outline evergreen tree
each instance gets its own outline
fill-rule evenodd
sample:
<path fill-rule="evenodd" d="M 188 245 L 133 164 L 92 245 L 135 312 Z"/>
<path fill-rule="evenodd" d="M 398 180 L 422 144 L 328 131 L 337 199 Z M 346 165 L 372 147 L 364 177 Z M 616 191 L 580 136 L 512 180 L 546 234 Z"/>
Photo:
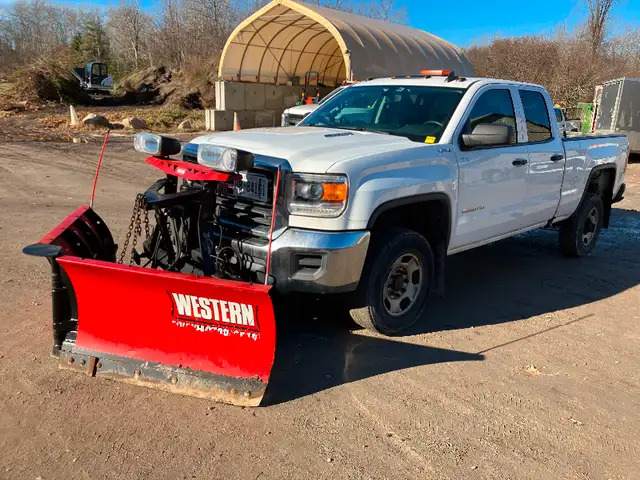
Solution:
<path fill-rule="evenodd" d="M 100 17 L 96 16 L 92 16 L 85 20 L 83 24 L 78 47 L 81 55 L 84 61 L 88 61 L 93 60 L 107 62 L 109 55 L 109 41 Z"/>

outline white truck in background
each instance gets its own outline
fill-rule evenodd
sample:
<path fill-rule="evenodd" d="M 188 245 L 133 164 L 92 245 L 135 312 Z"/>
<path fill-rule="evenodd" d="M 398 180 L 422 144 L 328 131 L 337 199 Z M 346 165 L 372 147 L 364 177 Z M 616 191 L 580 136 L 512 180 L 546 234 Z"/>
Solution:
<path fill-rule="evenodd" d="M 281 293 L 342 294 L 356 323 L 391 336 L 406 330 L 423 317 L 431 292 L 443 292 L 446 256 L 542 227 L 558 227 L 561 251 L 567 256 L 583 256 L 592 253 L 601 229 L 608 226 L 612 204 L 622 199 L 629 144 L 624 135 L 562 137 L 548 93 L 539 85 L 480 78 L 462 78 L 448 73 L 372 80 L 353 85 L 325 101 L 295 127 L 215 133 L 196 138 L 183 149 L 183 159 L 196 162 L 200 145 L 211 144 L 254 154 L 255 162 L 236 191 L 237 207 L 227 206 L 221 221 L 237 229 L 239 237 L 234 246 L 244 258 L 249 258 L 259 282 L 268 245 L 265 236 L 275 168 L 285 173 L 286 187 L 273 205 L 279 205 L 272 247 L 272 284 Z"/>
<path fill-rule="evenodd" d="M 295 126 L 308 115 L 314 111 L 322 104 L 347 87 L 349 85 L 343 85 L 333 90 L 316 103 L 297 105 L 287 109 L 282 113 L 281 126 L 284 127 Z"/>

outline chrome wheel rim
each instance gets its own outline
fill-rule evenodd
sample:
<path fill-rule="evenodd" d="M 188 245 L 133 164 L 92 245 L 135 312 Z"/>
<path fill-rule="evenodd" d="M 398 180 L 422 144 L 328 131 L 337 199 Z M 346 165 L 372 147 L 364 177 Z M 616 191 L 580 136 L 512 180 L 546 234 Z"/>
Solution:
<path fill-rule="evenodd" d="M 419 295 L 422 288 L 424 275 L 423 270 L 423 266 L 419 259 L 414 254 L 404 254 L 394 261 L 390 269 L 383 287 L 383 304 L 386 311 L 389 315 L 396 317 L 401 316 L 411 309 Z"/>
<path fill-rule="evenodd" d="M 581 239 L 583 244 L 585 247 L 590 245 L 594 238 L 596 233 L 599 221 L 599 213 L 597 208 L 593 207 L 589 212 L 585 219 L 583 227 Z"/>

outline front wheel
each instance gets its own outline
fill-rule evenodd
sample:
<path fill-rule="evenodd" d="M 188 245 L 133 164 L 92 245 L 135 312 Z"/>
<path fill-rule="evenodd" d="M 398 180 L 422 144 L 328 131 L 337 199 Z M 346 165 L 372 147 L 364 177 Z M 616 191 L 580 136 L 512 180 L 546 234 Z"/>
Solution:
<path fill-rule="evenodd" d="M 602 227 L 604 216 L 604 209 L 603 202 L 600 196 L 596 195 L 592 195 L 583 200 L 577 210 L 569 219 L 562 223 L 560 230 L 560 245 L 562 253 L 567 256 L 580 257 L 588 255 L 592 252 L 596 245 L 599 234 Z"/>
<path fill-rule="evenodd" d="M 349 310 L 352 319 L 360 326 L 388 335 L 396 335 L 412 327 L 423 316 L 432 282 L 434 269 L 434 257 L 429 243 L 422 235 L 407 229 L 394 228 L 374 238 L 357 294 L 357 305 Z"/>

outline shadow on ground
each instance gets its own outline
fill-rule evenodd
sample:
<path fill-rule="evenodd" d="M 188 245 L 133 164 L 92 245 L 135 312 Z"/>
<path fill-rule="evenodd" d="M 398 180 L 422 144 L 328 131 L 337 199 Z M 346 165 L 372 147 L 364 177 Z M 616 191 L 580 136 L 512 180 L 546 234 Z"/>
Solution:
<path fill-rule="evenodd" d="M 483 360 L 484 355 L 417 345 L 406 342 L 349 332 L 344 323 L 333 319 L 316 319 L 302 326 L 294 326 L 280 337 L 276 354 L 276 358 L 264 403 L 275 404 L 306 396 L 335 386 L 356 381 L 389 372 L 418 366 L 448 362 Z"/>
<path fill-rule="evenodd" d="M 613 209 L 610 228 L 602 233 L 596 250 L 592 256 L 580 259 L 564 258 L 559 252 L 556 231 L 540 230 L 450 257 L 447 266 L 447 292 L 445 298 L 434 298 L 424 320 L 409 335 L 516 321 L 547 313 L 588 304 L 617 294 L 640 284 L 640 211 Z M 350 324 L 345 316 L 337 313 L 328 305 L 332 298 L 299 302 L 283 316 L 278 325 L 279 337 L 275 363 L 265 403 L 280 403 L 346 383 L 393 371 L 417 366 L 449 362 L 483 360 L 482 352 L 475 353 L 440 349 L 412 344 L 402 340 L 363 335 L 348 331 Z M 500 346 L 488 346 L 486 351 Z"/>
<path fill-rule="evenodd" d="M 615 295 L 640 284 L 640 211 L 613 209 L 610 228 L 602 231 L 595 253 L 585 258 L 565 258 L 559 253 L 557 232 L 553 230 L 538 230 L 481 248 L 450 257 L 447 266 L 447 292 L 445 297 L 434 299 L 426 320 L 412 334 L 438 330 L 503 323 L 587 304 Z"/>

